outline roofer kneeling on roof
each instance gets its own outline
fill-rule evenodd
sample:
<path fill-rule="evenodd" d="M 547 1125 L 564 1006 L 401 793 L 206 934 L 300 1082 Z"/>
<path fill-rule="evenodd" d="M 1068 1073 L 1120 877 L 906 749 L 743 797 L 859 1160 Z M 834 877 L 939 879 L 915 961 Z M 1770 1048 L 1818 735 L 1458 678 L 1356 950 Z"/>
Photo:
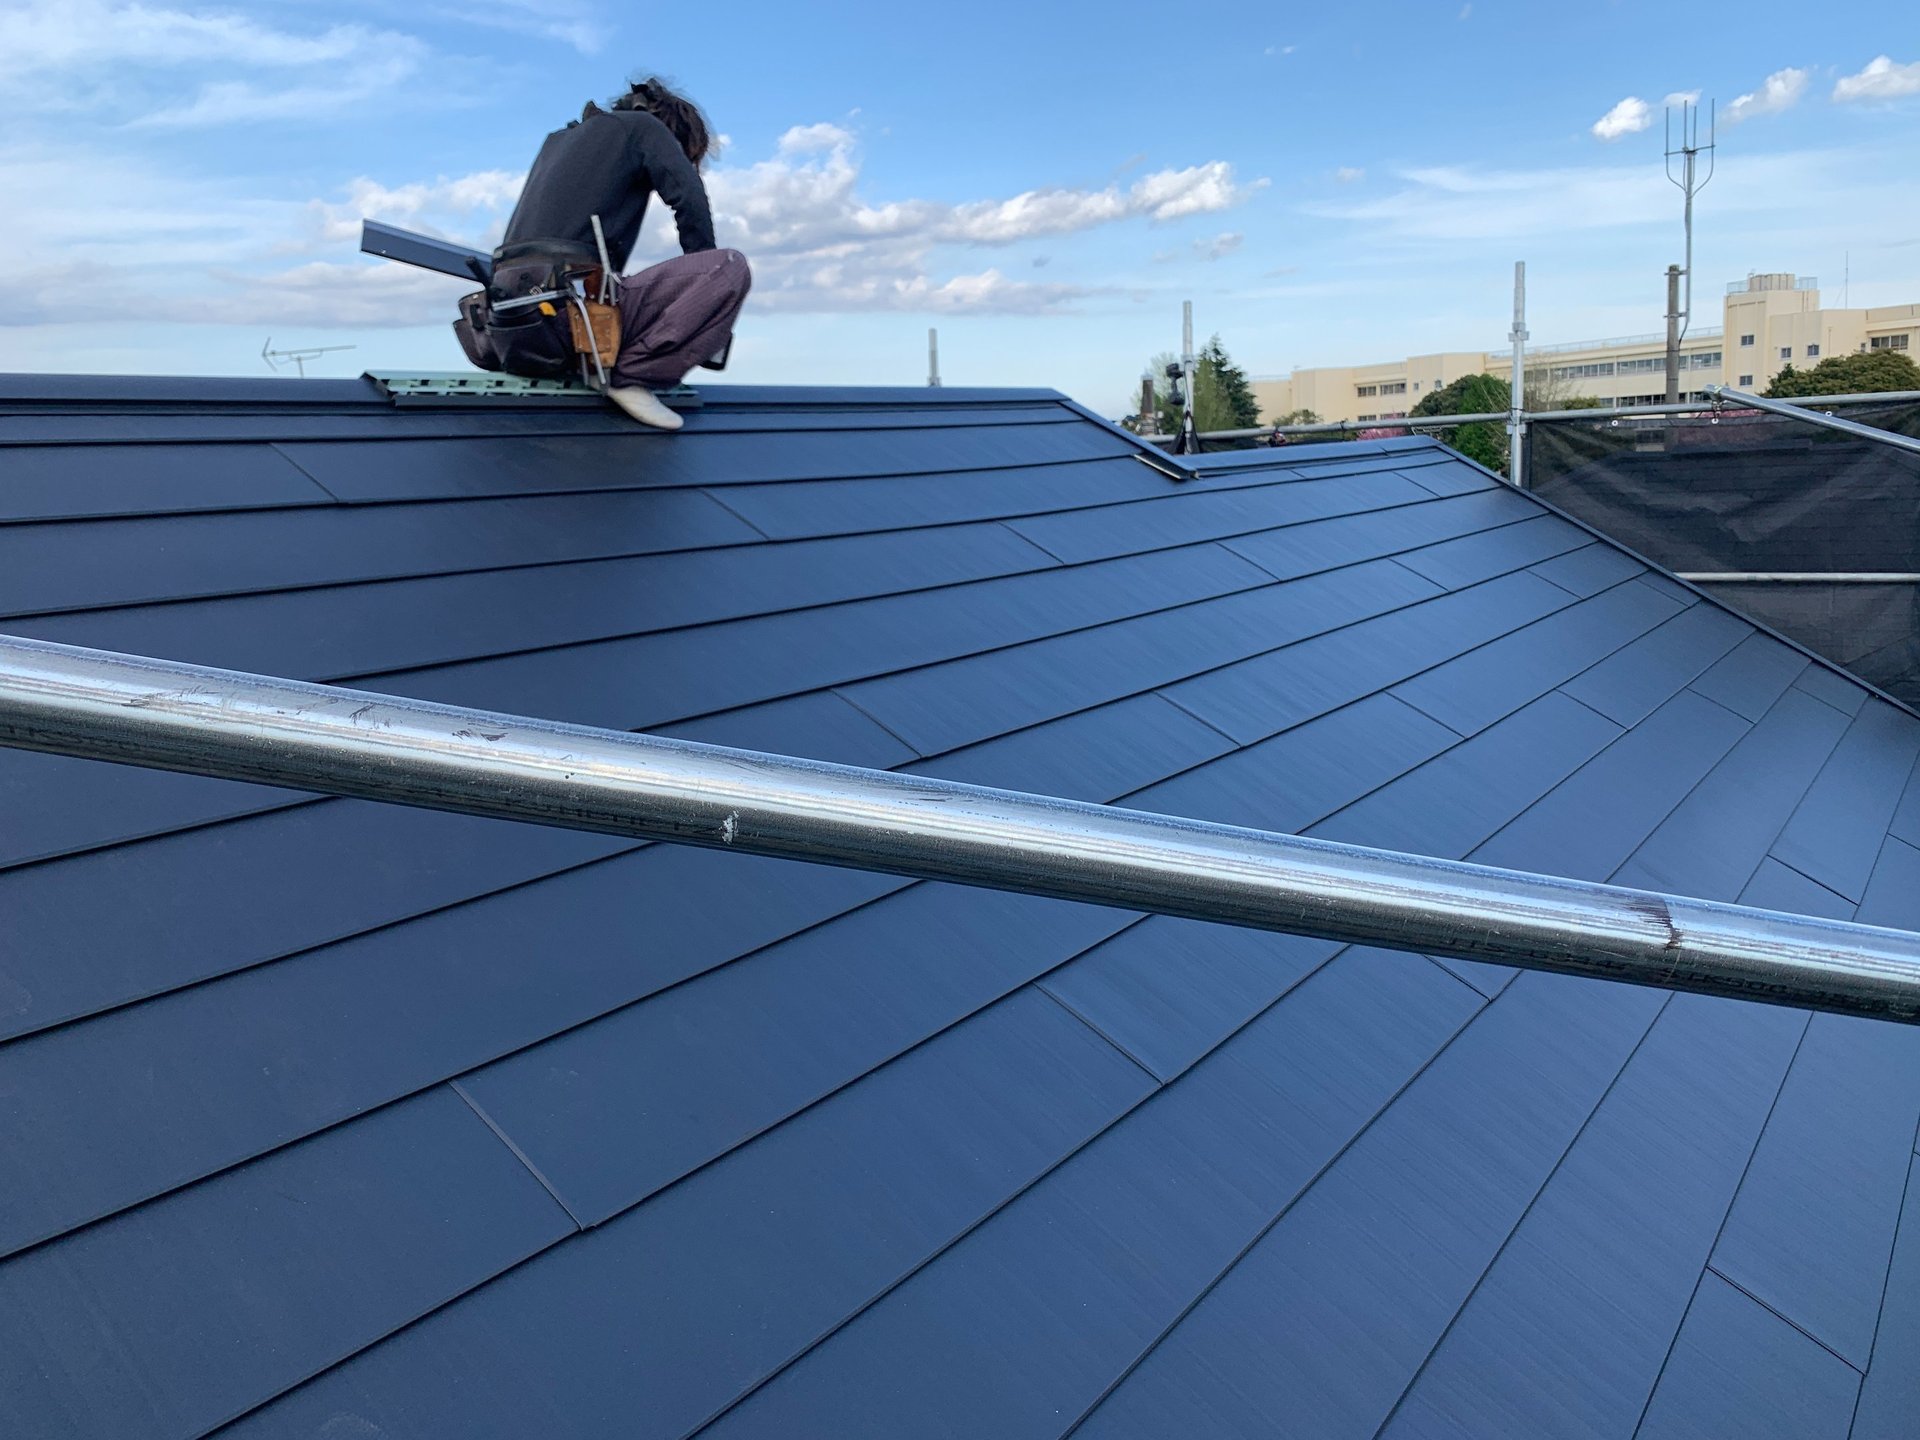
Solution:
<path fill-rule="evenodd" d="M 741 252 L 717 248 L 700 166 L 712 150 L 709 127 L 698 107 L 654 78 L 636 83 L 607 110 L 589 101 L 580 119 L 547 136 L 496 251 L 492 285 L 464 300 L 457 332 L 474 364 L 540 379 L 604 374 L 606 395 L 631 417 L 660 429 L 678 429 L 683 421 L 653 393 L 676 385 L 697 365 L 720 367 L 752 277 Z M 657 192 L 673 210 L 683 255 L 605 285 L 605 309 L 589 304 L 604 282 L 595 219 L 604 233 L 605 257 L 614 275 L 625 268 L 651 198 Z M 585 276 L 584 298 L 569 288 Z"/>

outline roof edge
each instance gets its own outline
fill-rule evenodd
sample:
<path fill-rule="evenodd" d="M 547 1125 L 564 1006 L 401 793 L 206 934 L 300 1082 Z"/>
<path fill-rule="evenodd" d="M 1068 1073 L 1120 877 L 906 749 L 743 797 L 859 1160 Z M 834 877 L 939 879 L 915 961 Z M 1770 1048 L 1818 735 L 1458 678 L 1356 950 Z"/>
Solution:
<path fill-rule="evenodd" d="M 224 406 L 393 408 L 394 399 L 376 377 L 368 373 L 354 379 L 15 373 L 0 373 L 0 405 L 65 407 Z M 1071 404 L 1059 391 L 1039 388 L 891 386 L 791 386 L 718 383 L 693 387 L 706 407 L 791 408 L 846 406 L 909 406 L 921 408 L 991 404 Z M 588 392 L 449 396 L 446 403 L 464 408 L 533 409 L 579 404 Z"/>

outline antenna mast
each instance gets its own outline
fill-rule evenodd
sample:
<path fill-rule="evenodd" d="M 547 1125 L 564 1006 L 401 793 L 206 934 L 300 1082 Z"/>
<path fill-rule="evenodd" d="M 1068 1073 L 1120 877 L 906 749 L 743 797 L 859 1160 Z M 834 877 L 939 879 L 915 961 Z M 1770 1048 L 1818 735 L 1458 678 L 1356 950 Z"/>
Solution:
<path fill-rule="evenodd" d="M 295 363 L 299 377 L 304 379 L 304 363 L 327 353 L 351 350 L 357 347 L 351 344 L 279 350 L 272 350 L 270 335 L 263 345 L 261 357 L 268 365 L 270 370 L 278 370 L 280 361 Z"/>
<path fill-rule="evenodd" d="M 1679 402 L 1679 347 L 1690 323 L 1693 268 L 1693 218 L 1694 198 L 1713 178 L 1715 163 L 1716 120 L 1714 102 L 1709 102 L 1708 140 L 1704 146 L 1699 143 L 1699 111 L 1695 102 L 1682 100 L 1678 147 L 1675 143 L 1672 107 L 1666 109 L 1666 171 L 1668 180 L 1684 192 L 1685 259 L 1677 277 L 1669 266 L 1666 363 L 1666 398 L 1669 403 Z M 1675 303 L 1673 279 L 1684 279 L 1684 298 Z M 1706 172 L 1701 175 L 1698 163 L 1701 156 L 1706 156 Z"/>

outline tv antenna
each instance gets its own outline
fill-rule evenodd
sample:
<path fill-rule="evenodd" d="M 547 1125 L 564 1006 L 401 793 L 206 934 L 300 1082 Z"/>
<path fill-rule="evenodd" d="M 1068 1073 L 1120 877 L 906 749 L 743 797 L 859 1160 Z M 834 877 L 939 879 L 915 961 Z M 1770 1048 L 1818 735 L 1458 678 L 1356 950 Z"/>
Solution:
<path fill-rule="evenodd" d="M 1715 167 L 1716 118 L 1713 101 L 1709 103 L 1707 144 L 1699 144 L 1699 108 L 1695 102 L 1682 100 L 1677 147 L 1675 143 L 1673 107 L 1666 107 L 1666 172 L 1668 180 L 1684 192 L 1685 260 L 1682 268 L 1669 267 L 1666 366 L 1667 400 L 1678 401 L 1679 345 L 1690 324 L 1693 263 L 1693 212 L 1695 196 L 1712 180 Z M 1700 173 L 1699 161 L 1703 155 L 1706 160 L 1705 174 Z M 1680 296 L 1677 282 L 1684 279 L 1684 299 Z"/>
<path fill-rule="evenodd" d="M 299 378 L 304 378 L 304 363 L 327 353 L 351 350 L 357 347 L 351 344 L 272 350 L 270 335 L 263 345 L 261 356 L 271 370 L 278 371 L 282 362 L 295 364 Z"/>

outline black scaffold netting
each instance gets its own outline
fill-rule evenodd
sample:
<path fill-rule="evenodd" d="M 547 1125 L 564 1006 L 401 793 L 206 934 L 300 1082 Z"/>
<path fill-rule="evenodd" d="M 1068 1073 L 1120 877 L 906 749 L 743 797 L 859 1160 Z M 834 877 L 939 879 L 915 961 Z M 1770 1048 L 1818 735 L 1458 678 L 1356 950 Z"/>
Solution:
<path fill-rule="evenodd" d="M 1920 455 L 1771 413 L 1729 410 L 1720 415 L 1631 417 L 1530 423 L 1526 479 L 1536 493 L 1650 559 L 1680 574 L 1881 575 L 1910 577 L 1871 583 L 1825 579 L 1699 581 L 1709 593 L 1914 706 L 1920 707 L 1920 586 L 1910 578 L 1920 573 Z M 1836 407 L 1839 417 L 1920 439 L 1920 405 L 1909 402 Z"/>

